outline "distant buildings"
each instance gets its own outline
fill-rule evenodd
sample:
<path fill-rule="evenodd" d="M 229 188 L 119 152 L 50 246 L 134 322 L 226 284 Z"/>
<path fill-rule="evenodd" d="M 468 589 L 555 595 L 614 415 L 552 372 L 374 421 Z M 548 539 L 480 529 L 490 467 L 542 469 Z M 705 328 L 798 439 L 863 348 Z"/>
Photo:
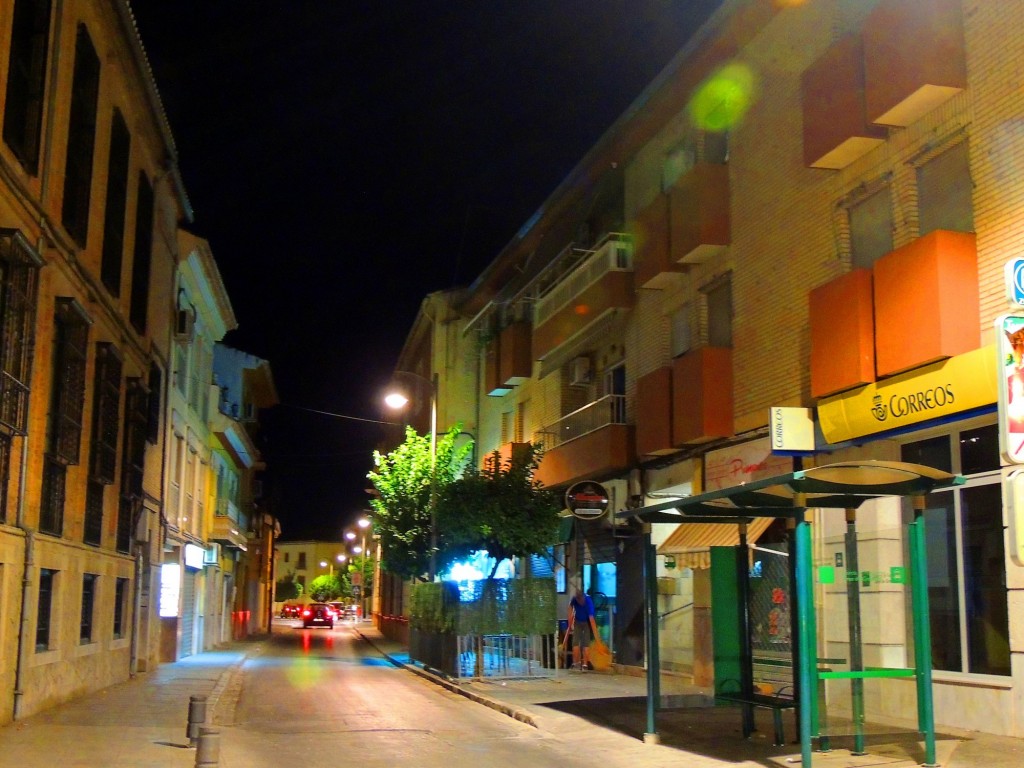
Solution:
<path fill-rule="evenodd" d="M 207 243 L 184 229 L 193 216 L 176 163 L 175 146 L 127 2 L 15 0 L 0 8 L 0 556 L 0 723 L 8 722 L 231 638 L 268 628 L 275 520 L 259 495 L 260 455 L 255 443 L 258 412 L 277 401 L 267 363 L 218 344 L 236 322 Z"/>
<path fill-rule="evenodd" d="M 967 485 L 931 497 L 926 511 L 936 723 L 1003 734 L 1024 736 L 1024 636 L 1019 630 L 1024 597 L 1019 538 L 1007 545 L 1005 516 L 1020 510 L 1004 501 L 1003 480 L 1017 458 L 1000 454 L 996 382 L 1020 356 L 1018 327 L 996 329 L 996 318 L 1008 310 L 1003 268 L 1024 243 L 1024 39 L 1020 4 L 897 0 L 727 0 L 662 73 L 595 145 L 470 287 L 427 297 L 396 368 L 438 379 L 439 429 L 462 419 L 477 441 L 477 458 L 530 441 L 545 447 L 539 478 L 558 492 L 585 478 L 607 488 L 613 513 L 794 470 L 794 458 L 773 452 L 768 427 L 771 407 L 808 408 L 819 428 L 806 465 L 865 459 L 909 460 L 966 475 Z M 815 564 L 834 568 L 815 585 L 821 658 L 848 660 L 847 582 L 859 583 L 863 663 L 874 667 L 908 668 L 913 644 L 903 571 L 907 544 L 902 527 L 912 513 L 897 502 L 869 502 L 857 515 L 861 565 L 867 576 L 843 564 L 843 512 L 815 515 Z M 655 524 L 662 668 L 710 685 L 715 680 L 709 548 L 737 544 L 736 526 Z M 645 664 L 641 536 L 607 516 L 598 522 L 568 521 L 549 561 L 599 596 L 598 621 L 620 665 Z M 785 666 L 790 653 L 786 524 L 767 517 L 749 526 L 757 632 L 755 653 L 763 667 Z M 872 680 L 866 694 L 869 719 L 912 721 L 916 710 L 911 681 Z M 398 636 L 407 604 L 401 585 L 384 583 L 378 621 Z M 423 432 L 427 397 L 406 418 Z"/>

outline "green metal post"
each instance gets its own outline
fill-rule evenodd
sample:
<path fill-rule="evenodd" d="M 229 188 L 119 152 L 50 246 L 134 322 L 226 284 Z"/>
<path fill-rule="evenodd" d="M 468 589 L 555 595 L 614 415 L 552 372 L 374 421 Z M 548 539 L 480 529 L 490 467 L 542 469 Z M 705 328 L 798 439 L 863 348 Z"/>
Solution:
<path fill-rule="evenodd" d="M 658 648 L 656 552 L 651 540 L 649 526 L 643 537 L 643 572 L 645 591 L 645 601 L 644 620 L 647 643 L 646 655 L 647 661 L 647 728 L 644 738 L 645 742 L 657 743 L 658 739 L 656 720 L 657 703 L 660 698 L 660 681 L 659 677 L 660 663 Z"/>
<path fill-rule="evenodd" d="M 816 630 L 814 613 L 813 570 L 810 523 L 800 518 L 796 524 L 796 583 L 799 630 L 800 667 L 799 672 L 801 690 L 808 692 L 817 691 L 816 666 Z M 799 724 L 801 747 L 801 761 L 803 768 L 812 768 L 812 740 L 815 734 L 813 725 L 817 720 L 817 696 L 807 694 L 800 709 Z"/>
<path fill-rule="evenodd" d="M 850 649 L 850 671 L 863 672 L 863 662 L 860 599 L 859 568 L 856 527 L 856 510 L 847 508 L 846 515 L 845 553 L 847 574 L 853 574 L 855 578 L 846 580 L 847 593 L 848 633 Z M 863 679 L 856 677 L 851 679 L 851 703 L 854 731 L 854 747 L 852 754 L 860 756 L 865 754 L 864 727 L 864 684 Z"/>
<path fill-rule="evenodd" d="M 736 563 L 737 602 L 736 606 L 740 631 L 739 641 L 740 657 L 740 686 L 743 696 L 750 698 L 754 693 L 753 670 L 753 656 L 750 611 L 749 555 L 746 523 L 740 523 L 738 531 L 739 543 L 735 551 Z M 756 730 L 753 705 L 742 705 L 743 734 L 747 736 Z"/>
<path fill-rule="evenodd" d="M 915 665 L 919 707 L 919 730 L 923 733 L 925 741 L 925 766 L 937 766 L 934 724 L 934 710 L 932 690 L 932 664 L 928 586 L 927 555 L 924 513 L 926 499 L 922 496 L 915 496 L 913 500 L 915 521 L 910 526 L 910 536 L 916 542 L 911 549 L 911 577 L 915 647 Z"/>
<path fill-rule="evenodd" d="M 915 597 L 914 584 L 916 577 L 914 566 L 918 559 L 917 551 L 918 541 L 915 530 L 917 526 L 916 522 L 911 522 L 907 527 L 908 546 L 910 570 L 911 592 L 912 627 L 914 654 L 915 659 L 914 664 L 915 683 L 917 678 L 916 661 L 917 655 L 922 643 L 920 623 L 916 619 L 917 602 Z M 924 705 L 921 686 L 916 684 L 916 692 L 917 714 L 919 729 L 924 720 Z"/>

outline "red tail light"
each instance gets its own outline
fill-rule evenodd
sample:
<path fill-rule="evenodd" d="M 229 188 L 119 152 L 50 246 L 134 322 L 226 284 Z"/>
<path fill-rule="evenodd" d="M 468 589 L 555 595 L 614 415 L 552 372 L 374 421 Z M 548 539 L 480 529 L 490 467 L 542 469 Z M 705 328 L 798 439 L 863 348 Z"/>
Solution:
<path fill-rule="evenodd" d="M 302 614 L 305 618 L 305 616 L 310 616 L 311 615 L 311 611 L 308 609 L 304 609 L 302 612 Z"/>

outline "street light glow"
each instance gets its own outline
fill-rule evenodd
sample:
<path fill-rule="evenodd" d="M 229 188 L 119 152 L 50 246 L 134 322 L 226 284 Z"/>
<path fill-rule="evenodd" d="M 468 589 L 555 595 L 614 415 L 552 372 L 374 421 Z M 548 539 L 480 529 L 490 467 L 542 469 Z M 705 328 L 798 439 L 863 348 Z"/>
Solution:
<path fill-rule="evenodd" d="M 406 406 L 409 401 L 407 397 L 398 392 L 392 392 L 385 396 L 384 401 L 387 406 L 393 409 L 400 409 Z"/>

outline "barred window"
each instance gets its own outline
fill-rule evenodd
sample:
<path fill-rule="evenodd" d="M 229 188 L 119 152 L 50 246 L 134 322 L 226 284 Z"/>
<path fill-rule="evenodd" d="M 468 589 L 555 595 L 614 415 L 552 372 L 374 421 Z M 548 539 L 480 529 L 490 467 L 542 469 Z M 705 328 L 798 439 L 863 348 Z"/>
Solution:
<path fill-rule="evenodd" d="M 136 511 L 141 503 L 143 492 L 144 463 L 149 420 L 149 394 L 140 378 L 132 378 L 128 380 L 124 425 L 122 488 L 117 530 L 117 551 L 130 552 L 131 538 Z"/>
<path fill-rule="evenodd" d="M 44 460 L 41 497 L 39 529 L 42 532 L 58 536 L 63 536 L 63 518 L 66 489 L 66 466 L 48 456 Z"/>
<path fill-rule="evenodd" d="M 116 582 L 113 621 L 113 634 L 114 638 L 121 638 L 125 636 L 125 619 L 127 612 L 128 585 L 129 581 L 127 578 L 117 578 Z"/>
<path fill-rule="evenodd" d="M 145 174 L 140 171 L 138 184 L 132 273 L 129 318 L 133 327 L 141 334 L 146 333 L 147 323 L 154 218 L 154 195 L 152 186 Z"/>
<path fill-rule="evenodd" d="M 92 642 L 93 638 L 93 621 L 96 587 L 98 579 L 96 574 L 87 573 L 83 575 L 81 602 L 80 627 L 80 643 L 85 644 Z"/>
<path fill-rule="evenodd" d="M 73 299 L 63 297 L 58 299 L 55 319 L 54 358 L 50 420 L 47 443 L 47 452 L 59 462 L 70 465 L 79 463 L 85 384 L 85 375 L 88 329 L 90 322 L 81 306 Z"/>
<path fill-rule="evenodd" d="M 95 546 L 100 546 L 102 541 L 102 531 L 103 511 L 106 485 L 95 480 L 90 480 L 87 487 L 83 542 Z"/>
<path fill-rule="evenodd" d="M 114 484 L 117 465 L 117 444 L 119 425 L 122 361 L 118 350 L 111 343 L 101 342 L 96 345 L 96 360 L 94 380 L 94 396 L 91 463 L 90 477 L 99 483 Z"/>
<path fill-rule="evenodd" d="M 0 433 L 0 522 L 7 522 L 7 495 L 6 491 L 9 482 L 10 470 L 11 446 L 12 442 L 11 437 L 1 432 Z"/>
<path fill-rule="evenodd" d="M 149 378 L 148 418 L 147 427 L 147 441 L 151 444 L 155 445 L 159 442 L 160 436 L 161 410 L 161 398 L 163 373 L 161 369 L 155 362 L 150 365 Z"/>
<path fill-rule="evenodd" d="M 101 267 L 101 280 L 113 296 L 120 297 L 124 240 L 125 218 L 131 137 L 121 111 L 114 109 L 112 118 L 107 180 L 106 201 L 104 211 L 104 225 Z"/>
<path fill-rule="evenodd" d="M 79 246 L 85 247 L 87 240 L 100 76 L 100 62 L 94 46 L 84 24 L 79 24 L 76 39 L 69 122 L 62 210 L 62 221 L 68 232 Z"/>
<path fill-rule="evenodd" d="M 52 601 L 56 571 L 50 569 L 42 568 L 39 573 L 39 581 L 37 603 L 36 652 L 49 651 L 51 631 L 51 615 Z"/>
<path fill-rule="evenodd" d="M 38 276 L 42 261 L 19 231 L 0 228 L 0 431 L 21 435 L 26 433 L 29 386 L 34 346 L 35 319 L 38 288 Z"/>
<path fill-rule="evenodd" d="M 36 175 L 38 168 L 50 23 L 51 0 L 17 0 L 14 5 L 8 64 L 8 74 L 2 138 L 28 173 Z"/>

